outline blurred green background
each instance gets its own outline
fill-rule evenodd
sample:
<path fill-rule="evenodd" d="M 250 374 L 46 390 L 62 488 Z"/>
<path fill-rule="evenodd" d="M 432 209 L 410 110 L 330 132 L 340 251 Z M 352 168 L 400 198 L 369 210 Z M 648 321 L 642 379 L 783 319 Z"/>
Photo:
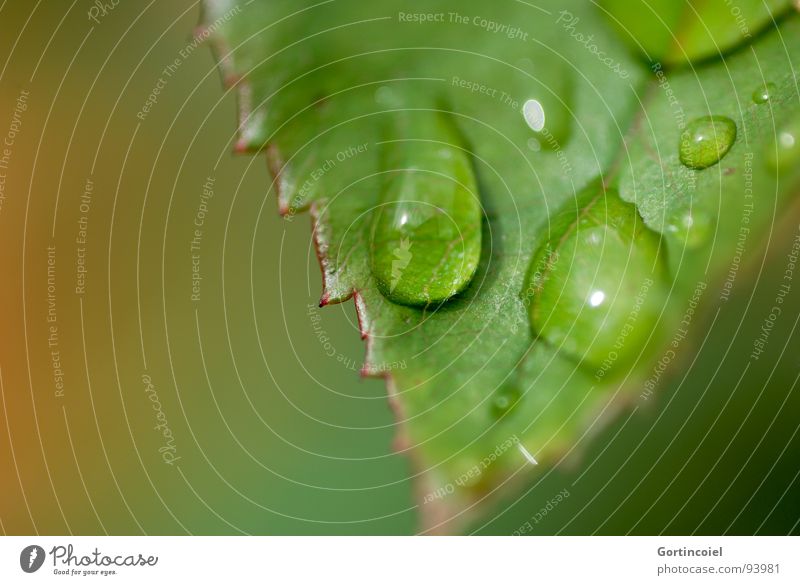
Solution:
<path fill-rule="evenodd" d="M 87 15 L 93 4 L 9 1 L 0 8 L 1 85 L 0 134 L 5 135 L 23 95 L 26 110 L 18 115 L 0 212 L 1 314 L 0 521 L 3 533 L 88 534 L 408 534 L 418 527 L 407 459 L 392 452 L 394 425 L 382 381 L 359 378 L 364 352 L 351 302 L 318 310 L 320 276 L 306 215 L 279 219 L 264 158 L 232 155 L 237 112 L 233 93 L 224 91 L 210 50 L 192 40 L 199 10 L 196 2 L 122 2 L 93 21 Z M 509 535 L 529 521 L 532 533 L 797 533 L 800 516 L 800 441 L 798 437 L 800 341 L 796 332 L 800 294 L 792 289 L 762 359 L 743 367 L 780 283 L 800 219 L 797 209 L 787 214 L 765 249 L 752 249 L 728 304 L 703 306 L 707 336 L 652 397 L 602 431 L 572 467 L 544 470 L 534 484 L 502 501 L 495 515 L 471 530 Z M 570 494 L 543 516 L 536 513 L 564 489 Z"/>

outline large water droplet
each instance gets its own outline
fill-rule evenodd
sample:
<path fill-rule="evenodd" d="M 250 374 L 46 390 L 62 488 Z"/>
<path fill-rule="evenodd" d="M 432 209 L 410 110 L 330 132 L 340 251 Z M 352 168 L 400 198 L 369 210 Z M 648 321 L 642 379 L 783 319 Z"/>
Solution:
<path fill-rule="evenodd" d="M 692 120 L 681 135 L 679 145 L 681 162 L 687 167 L 698 170 L 707 168 L 719 162 L 729 150 L 735 141 L 736 137 L 736 126 L 732 119 L 723 116 L 706 116 Z"/>
<path fill-rule="evenodd" d="M 665 266 L 659 252 L 659 236 L 646 228 L 633 205 L 623 202 L 614 191 L 604 192 L 601 185 L 593 184 L 552 218 L 548 239 L 543 242 L 532 261 L 523 295 L 534 334 L 597 370 L 599 377 L 607 371 L 629 362 L 644 346 L 658 318 L 664 282 Z"/>
<path fill-rule="evenodd" d="M 767 149 L 767 160 L 770 167 L 780 171 L 785 171 L 792 167 L 796 167 L 800 161 L 800 114 L 796 114 L 781 125 L 776 131 L 774 142 L 772 146 Z"/>
<path fill-rule="evenodd" d="M 375 211 L 371 237 L 372 271 L 381 292 L 393 302 L 414 306 L 421 306 L 443 302 L 464 289 L 475 274 L 480 256 L 482 214 L 475 177 L 470 159 L 462 148 L 462 142 L 450 119 L 437 112 L 395 112 L 390 139 L 386 144 L 385 168 L 387 177 L 382 204 Z"/>
<path fill-rule="evenodd" d="M 754 103 L 759 104 L 765 103 L 771 99 L 774 94 L 776 90 L 776 84 L 768 82 L 762 85 L 761 85 L 755 89 L 752 95 L 752 99 Z"/>

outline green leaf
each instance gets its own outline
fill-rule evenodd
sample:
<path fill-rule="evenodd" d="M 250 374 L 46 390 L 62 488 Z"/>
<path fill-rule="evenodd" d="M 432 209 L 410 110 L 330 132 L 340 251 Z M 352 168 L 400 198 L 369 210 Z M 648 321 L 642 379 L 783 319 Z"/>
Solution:
<path fill-rule="evenodd" d="M 699 283 L 720 282 L 737 256 L 744 229 L 754 245 L 798 184 L 796 135 L 799 107 L 796 64 L 800 53 L 800 16 L 785 13 L 786 2 L 771 2 L 753 12 L 741 2 L 753 35 L 735 35 L 716 3 L 650 2 L 658 18 L 621 2 L 455 2 L 255 1 L 241 7 L 232 1 L 206 0 L 204 17 L 227 83 L 236 87 L 240 112 L 238 150 L 266 150 L 280 211 L 288 216 L 309 208 L 323 276 L 322 305 L 354 297 L 367 350 L 365 374 L 385 375 L 398 420 L 398 448 L 413 457 L 423 525 L 429 531 L 453 531 L 484 512 L 515 483 L 534 478 L 586 444 L 588 435 L 622 407 L 634 402 Z M 736 126 L 735 140 L 721 149 L 718 133 L 709 144 L 719 164 L 687 166 L 681 163 L 681 136 L 697 119 L 722 115 Z M 397 232 L 390 227 L 398 207 L 431 204 L 452 217 L 429 226 L 443 237 Z M 543 261 L 546 242 L 573 257 L 546 286 L 555 296 L 526 297 L 526 275 Z M 577 213 L 604 234 L 608 247 L 591 250 L 568 235 Z M 588 317 L 595 282 L 617 293 L 606 315 Z M 673 70 L 649 63 L 628 45 L 643 45 L 649 58 L 666 64 L 705 59 Z M 618 193 L 592 208 L 585 189 Z M 645 306 L 637 310 L 637 290 L 653 274 Z M 392 288 L 392 279 L 409 269 L 407 288 Z M 543 310 L 530 324 L 528 306 Z M 770 83 L 767 99 L 753 99 Z M 434 303 L 461 290 L 443 305 Z"/>
<path fill-rule="evenodd" d="M 791 10 L 791 0 L 692 0 L 601 0 L 600 4 L 609 17 L 609 21 L 632 47 L 639 50 L 647 59 L 671 65 L 700 60 L 726 53 L 773 25 L 775 19 Z"/>

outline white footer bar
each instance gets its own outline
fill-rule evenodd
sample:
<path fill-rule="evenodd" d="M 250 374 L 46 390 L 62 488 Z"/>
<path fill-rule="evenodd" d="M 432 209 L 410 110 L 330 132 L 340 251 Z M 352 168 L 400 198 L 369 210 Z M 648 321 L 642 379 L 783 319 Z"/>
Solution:
<path fill-rule="evenodd" d="M 0 583 L 40 583 L 53 581 L 77 583 L 183 583 L 195 577 L 205 583 L 225 580 L 229 583 L 307 583 L 331 585 L 442 583 L 447 585 L 509 583 L 605 583 L 626 584 L 691 582 L 696 583 L 800 583 L 800 541 L 795 537 L 321 537 L 31 537 L 0 537 Z"/>

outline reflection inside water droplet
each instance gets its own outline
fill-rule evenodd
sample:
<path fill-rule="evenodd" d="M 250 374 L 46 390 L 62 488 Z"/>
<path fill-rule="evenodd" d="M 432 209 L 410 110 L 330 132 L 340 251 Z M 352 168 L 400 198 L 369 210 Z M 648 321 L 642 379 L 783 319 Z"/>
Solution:
<path fill-rule="evenodd" d="M 591 307 L 596 307 L 603 303 L 605 299 L 605 292 L 597 290 L 599 291 L 594 291 L 591 295 L 589 299 L 589 303 Z"/>
<path fill-rule="evenodd" d="M 798 163 L 800 163 L 800 113 L 796 113 L 780 126 L 776 133 L 775 140 L 772 147 L 767 150 L 767 160 L 770 167 L 780 171 L 786 171 L 792 168 L 797 168 Z"/>

